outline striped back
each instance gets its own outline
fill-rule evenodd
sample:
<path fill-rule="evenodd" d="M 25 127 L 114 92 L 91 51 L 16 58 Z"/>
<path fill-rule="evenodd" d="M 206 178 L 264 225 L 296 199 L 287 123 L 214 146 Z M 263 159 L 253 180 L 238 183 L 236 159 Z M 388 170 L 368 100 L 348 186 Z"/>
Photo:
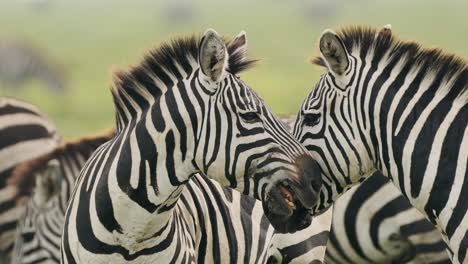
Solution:
<path fill-rule="evenodd" d="M 12 249 L 15 235 L 15 229 L 19 218 L 23 211 L 23 207 L 14 200 L 16 190 L 6 185 L 11 177 L 13 169 L 20 163 L 43 154 L 53 149 L 59 144 L 61 140 L 52 122 L 41 112 L 34 106 L 28 103 L 12 98 L 0 97 L 0 261 L 2 254 L 4 258 L 2 263 L 6 263 Z"/>
<path fill-rule="evenodd" d="M 18 165 L 13 172 L 9 185 L 18 190 L 15 196 L 18 202 L 33 193 L 32 197 L 26 205 L 26 212 L 19 223 L 15 245 L 14 263 L 59 263 L 60 236 L 62 232 L 65 212 L 75 182 L 85 162 L 97 148 L 114 136 L 114 131 L 100 135 L 84 137 L 74 141 L 68 141 L 43 155 Z"/>

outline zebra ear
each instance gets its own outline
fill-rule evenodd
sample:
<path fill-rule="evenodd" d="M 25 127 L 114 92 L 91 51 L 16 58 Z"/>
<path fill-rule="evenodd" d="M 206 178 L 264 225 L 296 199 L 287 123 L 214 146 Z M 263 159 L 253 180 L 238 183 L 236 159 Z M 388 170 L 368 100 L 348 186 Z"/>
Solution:
<path fill-rule="evenodd" d="M 225 71 L 227 63 L 227 50 L 224 42 L 217 33 L 217 32 L 212 29 L 208 29 L 204 34 L 200 42 L 199 47 L 199 63 L 202 73 L 208 77 L 211 81 L 215 82 L 219 82 Z"/>
<path fill-rule="evenodd" d="M 241 31 L 238 36 L 229 43 L 228 48 L 228 49 L 230 56 L 237 56 L 242 59 L 240 60 L 245 60 L 245 56 L 247 51 L 247 38 L 246 33 L 245 31 Z"/>
<path fill-rule="evenodd" d="M 34 195 L 33 198 L 37 205 L 41 207 L 46 205 L 49 200 L 60 192 L 61 188 L 61 184 L 60 165 L 58 161 L 54 159 L 54 160 L 49 161 L 45 169 L 42 170 L 36 178 L 36 187 L 34 191 Z"/>
<path fill-rule="evenodd" d="M 387 24 L 379 31 L 379 35 L 383 37 L 390 37 L 392 34 L 392 28 L 391 24 Z"/>
<path fill-rule="evenodd" d="M 330 30 L 325 30 L 322 34 L 320 38 L 320 44 L 319 44 L 321 55 L 330 70 L 339 75 L 343 74 L 346 70 L 349 64 L 348 53 L 342 41 L 336 33 Z"/>

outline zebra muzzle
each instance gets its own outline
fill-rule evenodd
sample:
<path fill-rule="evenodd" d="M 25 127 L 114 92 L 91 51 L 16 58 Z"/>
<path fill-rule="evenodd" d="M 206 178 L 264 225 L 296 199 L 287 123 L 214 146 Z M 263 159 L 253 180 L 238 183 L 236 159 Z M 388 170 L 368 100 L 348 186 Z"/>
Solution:
<path fill-rule="evenodd" d="M 265 213 L 270 222 L 277 231 L 281 233 L 291 233 L 302 229 L 308 226 L 311 221 L 311 217 L 308 213 L 308 211 L 298 199 L 296 194 L 292 187 L 290 180 L 283 180 L 276 183 L 270 190 L 263 204 Z"/>

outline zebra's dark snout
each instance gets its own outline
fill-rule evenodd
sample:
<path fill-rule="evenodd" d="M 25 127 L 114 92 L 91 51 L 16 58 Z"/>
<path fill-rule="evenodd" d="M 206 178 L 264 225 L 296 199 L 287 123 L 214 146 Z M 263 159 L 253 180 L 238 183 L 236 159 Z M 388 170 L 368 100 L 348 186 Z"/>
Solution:
<path fill-rule="evenodd" d="M 308 155 L 306 154 L 300 156 L 293 162 L 296 167 L 296 172 L 286 171 L 282 171 L 280 176 L 281 180 L 275 182 L 268 192 L 263 202 L 263 207 L 266 215 L 277 232 L 284 233 L 289 233 L 304 229 L 311 223 L 311 216 L 309 212 L 316 204 L 318 200 L 318 194 L 322 185 L 321 178 L 321 171 L 317 162 Z"/>
<path fill-rule="evenodd" d="M 293 182 L 292 187 L 296 194 L 298 199 L 303 205 L 305 208 L 310 209 L 316 205 L 318 199 L 318 195 L 322 184 L 321 176 L 321 172 L 320 168 L 318 164 L 313 158 L 306 154 L 297 158 L 295 162 L 298 170 L 299 181 Z"/>
<path fill-rule="evenodd" d="M 297 199 L 296 192 L 293 190 L 290 179 L 278 181 L 268 194 L 263 204 L 265 214 L 277 232 L 282 233 L 292 233 L 305 228 L 310 225 L 312 219 L 307 209 L 303 206 L 301 201 Z"/>

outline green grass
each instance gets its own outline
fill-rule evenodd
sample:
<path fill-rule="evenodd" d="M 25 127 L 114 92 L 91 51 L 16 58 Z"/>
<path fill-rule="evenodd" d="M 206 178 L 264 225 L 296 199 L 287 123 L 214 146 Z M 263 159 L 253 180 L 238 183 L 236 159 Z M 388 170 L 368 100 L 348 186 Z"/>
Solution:
<path fill-rule="evenodd" d="M 48 9 L 40 11 L 28 7 L 20 2 L 1 1 L 0 6 L 0 35 L 28 39 L 45 49 L 64 65 L 70 79 L 70 91 L 65 97 L 48 93 L 38 82 L 29 83 L 24 91 L 13 93 L 0 87 L 0 93 L 21 98 L 37 105 L 56 122 L 62 134 L 71 137 L 108 128 L 113 125 L 114 119 L 112 101 L 109 91 L 111 65 L 124 66 L 137 62 L 144 50 L 174 36 L 192 33 L 201 33 L 210 26 L 222 34 L 234 37 L 240 30 L 247 30 L 250 57 L 263 59 L 258 66 L 242 74 L 242 78 L 253 88 L 259 92 L 277 113 L 283 114 L 296 112 L 305 96 L 319 76 L 322 70 L 307 63 L 310 57 L 317 54 L 316 41 L 322 30 L 329 27 L 336 28 L 343 25 L 360 24 L 380 26 L 391 22 L 395 33 L 406 39 L 415 39 L 429 46 L 438 46 L 466 57 L 468 53 L 468 21 L 465 14 L 468 9 L 468 2 L 463 0 L 448 2 L 419 0 L 415 1 L 362 1 L 341 1 L 342 5 L 335 16 L 317 22 L 304 18 L 300 1 L 258 0 L 219 1 L 207 0 L 197 2 L 197 15 L 194 21 L 188 25 L 171 26 L 161 17 L 162 3 L 147 0 L 131 1 L 57 1 Z"/>

